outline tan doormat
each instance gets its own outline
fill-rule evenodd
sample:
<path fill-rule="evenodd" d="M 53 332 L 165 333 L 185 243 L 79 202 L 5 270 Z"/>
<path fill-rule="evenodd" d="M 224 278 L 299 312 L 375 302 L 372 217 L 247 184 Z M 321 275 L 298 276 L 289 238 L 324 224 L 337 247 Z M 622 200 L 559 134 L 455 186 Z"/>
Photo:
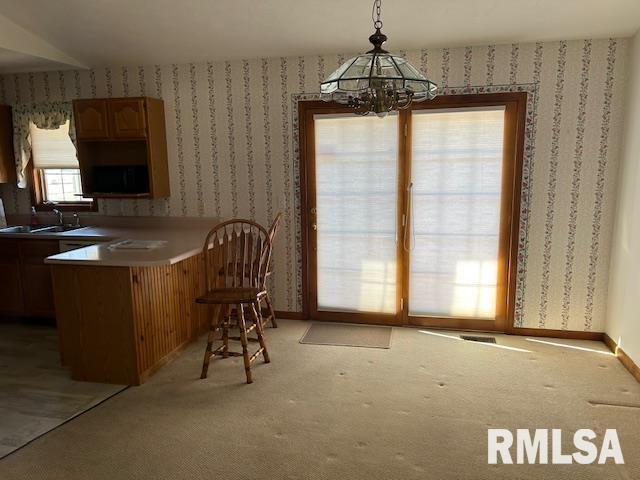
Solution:
<path fill-rule="evenodd" d="M 332 323 L 313 323 L 302 337 L 299 343 L 306 344 L 344 346 L 358 347 L 379 348 L 389 349 L 391 345 L 391 340 L 392 328 L 385 326 L 378 326 L 347 324 Z"/>

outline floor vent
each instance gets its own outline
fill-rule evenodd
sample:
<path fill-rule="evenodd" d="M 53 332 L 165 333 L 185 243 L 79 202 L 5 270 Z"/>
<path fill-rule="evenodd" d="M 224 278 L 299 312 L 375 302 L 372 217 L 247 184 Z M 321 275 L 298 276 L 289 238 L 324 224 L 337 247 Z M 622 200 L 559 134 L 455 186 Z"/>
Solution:
<path fill-rule="evenodd" d="M 461 335 L 460 338 L 467 341 L 479 342 L 488 343 L 496 343 L 496 341 L 495 337 L 477 336 Z"/>

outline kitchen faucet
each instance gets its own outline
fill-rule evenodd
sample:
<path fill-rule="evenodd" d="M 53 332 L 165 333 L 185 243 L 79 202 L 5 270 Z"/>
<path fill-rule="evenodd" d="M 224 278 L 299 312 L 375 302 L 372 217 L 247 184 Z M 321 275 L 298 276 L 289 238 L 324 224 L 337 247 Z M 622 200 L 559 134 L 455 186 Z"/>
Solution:
<path fill-rule="evenodd" d="M 64 226 L 63 216 L 62 212 L 57 209 L 54 208 L 52 211 L 53 214 L 57 216 L 58 220 L 58 224 L 62 226 L 63 224 Z"/>

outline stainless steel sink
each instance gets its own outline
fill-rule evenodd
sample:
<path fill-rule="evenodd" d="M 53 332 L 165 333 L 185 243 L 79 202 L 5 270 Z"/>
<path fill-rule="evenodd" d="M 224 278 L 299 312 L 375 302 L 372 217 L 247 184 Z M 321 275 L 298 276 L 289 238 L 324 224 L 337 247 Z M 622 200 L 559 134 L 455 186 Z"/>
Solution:
<path fill-rule="evenodd" d="M 13 226 L 2 228 L 0 228 L 0 233 L 34 233 L 52 228 L 55 226 L 47 225 L 30 226 L 28 225 L 20 225 L 18 226 Z"/>
<path fill-rule="evenodd" d="M 33 231 L 32 233 L 56 233 L 63 232 L 80 229 L 85 227 L 81 226 L 73 225 L 54 225 L 49 227 Z"/>
<path fill-rule="evenodd" d="M 83 226 L 69 225 L 40 225 L 36 226 L 22 225 L 17 226 L 13 226 L 2 228 L 0 228 L 0 233 L 23 233 L 36 234 L 40 233 L 44 234 L 51 233 L 57 233 L 69 231 L 84 228 Z"/>

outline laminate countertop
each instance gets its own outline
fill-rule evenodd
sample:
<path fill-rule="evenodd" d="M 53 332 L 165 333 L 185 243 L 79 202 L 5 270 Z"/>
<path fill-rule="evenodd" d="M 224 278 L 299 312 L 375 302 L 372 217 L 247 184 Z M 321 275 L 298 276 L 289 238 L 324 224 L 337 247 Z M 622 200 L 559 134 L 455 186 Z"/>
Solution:
<path fill-rule="evenodd" d="M 62 241 L 81 240 L 87 241 L 96 240 L 96 244 L 54 255 L 47 258 L 44 263 L 55 265 L 76 265 L 118 267 L 149 267 L 167 265 L 171 265 L 198 254 L 202 251 L 204 240 L 211 226 L 188 227 L 173 228 L 161 227 L 142 228 L 128 227 L 86 227 L 75 231 L 49 235 L 41 234 L 27 234 L 29 239 L 36 235 L 40 238 L 55 238 Z M 146 250 L 142 249 L 128 250 L 108 248 L 113 244 L 123 240 L 138 240 L 163 241 L 162 245 L 155 248 Z"/>

